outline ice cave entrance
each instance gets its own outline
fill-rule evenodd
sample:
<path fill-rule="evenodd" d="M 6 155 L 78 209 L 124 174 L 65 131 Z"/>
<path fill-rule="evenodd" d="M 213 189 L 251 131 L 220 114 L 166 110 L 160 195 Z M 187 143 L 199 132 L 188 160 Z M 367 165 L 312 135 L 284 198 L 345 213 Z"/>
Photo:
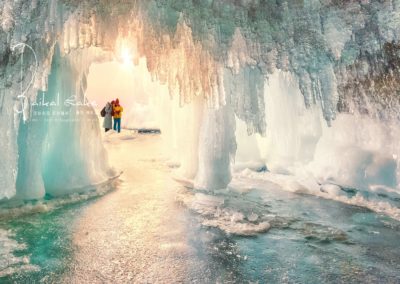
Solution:
<path fill-rule="evenodd" d="M 98 114 L 106 103 L 118 98 L 121 104 L 124 108 L 122 123 L 122 128 L 132 130 L 160 130 L 159 115 L 163 113 L 157 111 L 161 96 L 169 97 L 167 87 L 151 79 L 151 76 L 146 67 L 146 59 L 142 58 L 138 60 L 138 64 L 134 65 L 129 51 L 122 51 L 121 57 L 112 61 L 91 64 L 88 75 L 86 95 L 89 101 L 93 102 Z"/>
<path fill-rule="evenodd" d="M 122 47 L 115 50 L 110 60 L 96 60 L 89 65 L 87 76 L 87 87 L 85 93 L 87 100 L 94 103 L 97 115 L 106 103 L 118 98 L 124 109 L 122 120 L 122 130 L 121 137 L 132 138 L 132 132 L 155 133 L 160 133 L 163 142 L 162 149 L 168 159 L 168 164 L 172 167 L 179 167 L 179 176 L 193 180 L 196 178 L 199 167 L 199 137 L 203 120 L 204 105 L 206 101 L 203 96 L 196 97 L 189 103 L 184 103 L 179 95 L 172 96 L 170 86 L 166 83 L 162 83 L 149 72 L 148 65 L 148 59 L 144 57 L 137 58 L 134 50 Z M 226 171 L 218 170 L 217 175 L 221 172 L 226 177 Z M 100 117 L 100 128 L 104 119 Z M 112 131 L 106 135 L 114 135 Z M 104 128 L 100 129 L 104 134 Z"/>

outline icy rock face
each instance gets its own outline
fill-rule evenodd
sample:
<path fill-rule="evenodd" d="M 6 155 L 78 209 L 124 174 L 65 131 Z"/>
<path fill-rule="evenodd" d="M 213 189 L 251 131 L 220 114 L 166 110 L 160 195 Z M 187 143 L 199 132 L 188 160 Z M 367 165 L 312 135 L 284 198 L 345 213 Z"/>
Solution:
<path fill-rule="evenodd" d="M 266 134 L 268 121 L 265 113 L 264 90 L 265 80 L 277 70 L 287 72 L 296 78 L 306 107 L 314 106 L 321 111 L 326 122 L 330 125 L 340 112 L 365 114 L 378 120 L 398 119 L 399 99 L 399 72 L 400 0 L 376 1 L 335 1 L 327 0 L 281 1 L 269 0 L 230 1 L 222 0 L 194 1 L 176 0 L 108 1 L 104 0 L 64 1 L 51 0 L 45 1 L 4 0 L 0 4 L 0 116 L 1 160 L 0 171 L 6 178 L 1 181 L 0 198 L 14 196 L 18 172 L 18 155 L 26 151 L 33 151 L 17 140 L 19 120 L 30 121 L 29 107 L 25 108 L 22 115 L 15 116 L 12 108 L 21 104 L 19 85 L 28 86 L 36 60 L 28 52 L 22 51 L 25 56 L 22 63 L 21 51 L 11 48 L 21 42 L 31 45 L 37 54 L 37 72 L 33 84 L 25 95 L 28 104 L 34 101 L 39 90 L 46 91 L 48 87 L 47 81 L 56 44 L 60 46 L 62 56 L 96 46 L 117 56 L 123 44 L 134 53 L 133 60 L 136 64 L 141 56 L 146 57 L 148 69 L 154 79 L 168 85 L 170 96 L 178 97 L 181 105 L 189 104 L 196 96 L 203 96 L 207 106 L 217 111 L 228 106 L 238 118 L 246 122 L 249 134 L 255 133 Z M 231 155 L 234 151 L 229 134 L 220 132 L 212 143 L 229 143 L 218 147 Z M 224 182 L 229 181 L 229 166 L 225 157 L 218 161 L 208 156 L 209 165 L 214 162 L 222 167 L 226 166 Z M 210 155 L 214 151 L 204 151 L 209 146 L 199 144 L 198 151 Z M 211 121 L 201 119 L 210 125 L 218 123 L 219 115 L 214 115 Z M 199 131 L 200 143 L 209 143 Z M 28 163 L 37 165 L 34 159 L 23 161 L 19 163 Z M 40 138 L 29 138 L 41 145 Z M 83 77 L 77 75 L 73 79 L 80 82 Z M 101 59 L 91 58 L 87 63 L 93 62 Z M 199 171 L 204 162 L 199 161 Z"/>

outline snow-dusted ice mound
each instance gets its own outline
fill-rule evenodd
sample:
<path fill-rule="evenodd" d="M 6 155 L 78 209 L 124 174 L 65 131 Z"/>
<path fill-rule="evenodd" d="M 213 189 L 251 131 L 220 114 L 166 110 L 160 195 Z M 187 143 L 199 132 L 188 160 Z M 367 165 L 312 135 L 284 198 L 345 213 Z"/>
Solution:
<path fill-rule="evenodd" d="M 348 188 L 334 184 L 329 183 L 321 184 L 311 176 L 306 177 L 275 174 L 268 172 L 264 172 L 260 173 L 249 170 L 245 170 L 236 175 L 230 186 L 240 188 L 240 185 L 246 184 L 247 187 L 256 188 L 267 191 L 280 190 L 288 191 L 296 193 L 316 195 L 323 198 L 330 199 L 349 204 L 364 207 L 376 212 L 385 214 L 395 219 L 400 220 L 400 195 L 397 190 L 381 187 L 374 188 L 367 190 Z"/>
<path fill-rule="evenodd" d="M 228 194 L 209 195 L 202 193 L 193 193 L 188 190 L 183 190 L 177 195 L 177 200 L 186 206 L 201 217 L 200 220 L 201 224 L 207 227 L 215 227 L 227 233 L 242 236 L 251 236 L 266 232 L 270 229 L 270 225 L 268 222 L 268 216 L 260 215 L 256 214 L 259 210 L 253 206 L 246 209 L 245 206 L 249 205 L 245 200 L 241 200 L 238 196 L 232 196 Z"/>

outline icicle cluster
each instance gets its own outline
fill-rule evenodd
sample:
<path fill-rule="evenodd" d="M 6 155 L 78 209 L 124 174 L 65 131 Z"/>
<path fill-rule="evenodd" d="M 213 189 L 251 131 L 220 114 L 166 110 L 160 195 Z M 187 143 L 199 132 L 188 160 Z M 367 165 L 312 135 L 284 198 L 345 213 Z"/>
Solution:
<path fill-rule="evenodd" d="M 389 45 L 395 48 L 399 40 L 399 0 L 381 2 L 312 0 L 306 1 L 184 1 L 118 1 L 111 6 L 101 0 L 95 8 L 89 0 L 80 5 L 73 26 L 73 38 L 67 31 L 66 50 L 93 44 L 100 45 L 115 51 L 117 39 L 124 38 L 130 43 L 138 56 L 145 56 L 148 61 L 148 68 L 157 80 L 168 84 L 171 95 L 179 95 L 182 104 L 190 102 L 194 96 L 201 95 L 206 97 L 211 107 L 224 106 L 228 100 L 232 105 L 236 115 L 247 123 L 249 133 L 257 132 L 264 134 L 266 129 L 263 98 L 264 80 L 277 69 L 290 72 L 296 76 L 307 106 L 318 104 L 322 108 L 324 116 L 329 124 L 335 118 L 338 110 L 344 110 L 352 105 L 353 111 L 361 111 L 366 103 L 360 103 L 360 96 L 373 106 L 383 89 L 395 90 L 396 86 L 390 87 L 389 76 L 392 82 L 398 81 L 398 53 L 392 51 L 392 55 L 387 55 Z M 366 90 L 363 81 L 382 81 L 381 86 Z M 384 112 L 395 107 L 389 103 L 383 103 Z M 357 98 L 349 98 L 349 93 L 356 94 Z M 103 23 L 116 23 L 109 26 Z"/>
<path fill-rule="evenodd" d="M 355 93 L 375 101 L 373 93 L 380 93 L 355 86 L 358 81 L 380 81 L 383 88 L 394 89 L 386 77 L 398 79 L 398 52 L 388 50 L 397 48 L 399 39 L 399 1 L 338 1 L 318 0 L 296 1 L 174 1 L 170 0 L 130 1 L 55 1 L 4 1 L 1 8 L 1 52 L 3 61 L 11 57 L 10 50 L 14 43 L 23 42 L 33 45 L 38 52 L 41 67 L 49 66 L 49 49 L 58 39 L 64 52 L 95 46 L 100 46 L 117 54 L 118 40 L 123 38 L 136 53 L 136 57 L 145 56 L 148 62 L 148 68 L 155 78 L 168 84 L 171 95 L 180 94 L 182 104 L 189 103 L 194 96 L 201 95 L 206 97 L 212 107 L 224 106 L 229 96 L 235 107 L 235 113 L 248 123 L 250 133 L 256 132 L 265 133 L 263 90 L 264 79 L 277 68 L 297 75 L 306 105 L 320 104 L 327 122 L 335 119 L 339 97 L 342 104 L 348 104 L 346 90 L 355 89 Z M 48 72 L 40 70 L 36 86 L 47 78 Z M 378 82 L 372 89 L 381 87 Z"/>

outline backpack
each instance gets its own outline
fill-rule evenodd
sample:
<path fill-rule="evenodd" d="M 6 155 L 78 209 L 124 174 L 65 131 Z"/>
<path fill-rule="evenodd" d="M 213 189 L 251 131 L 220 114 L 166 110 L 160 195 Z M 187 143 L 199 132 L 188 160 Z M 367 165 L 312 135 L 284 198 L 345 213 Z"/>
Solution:
<path fill-rule="evenodd" d="M 106 112 L 105 107 L 101 110 L 100 115 L 101 113 L 101 117 L 105 117 L 106 116 Z"/>

